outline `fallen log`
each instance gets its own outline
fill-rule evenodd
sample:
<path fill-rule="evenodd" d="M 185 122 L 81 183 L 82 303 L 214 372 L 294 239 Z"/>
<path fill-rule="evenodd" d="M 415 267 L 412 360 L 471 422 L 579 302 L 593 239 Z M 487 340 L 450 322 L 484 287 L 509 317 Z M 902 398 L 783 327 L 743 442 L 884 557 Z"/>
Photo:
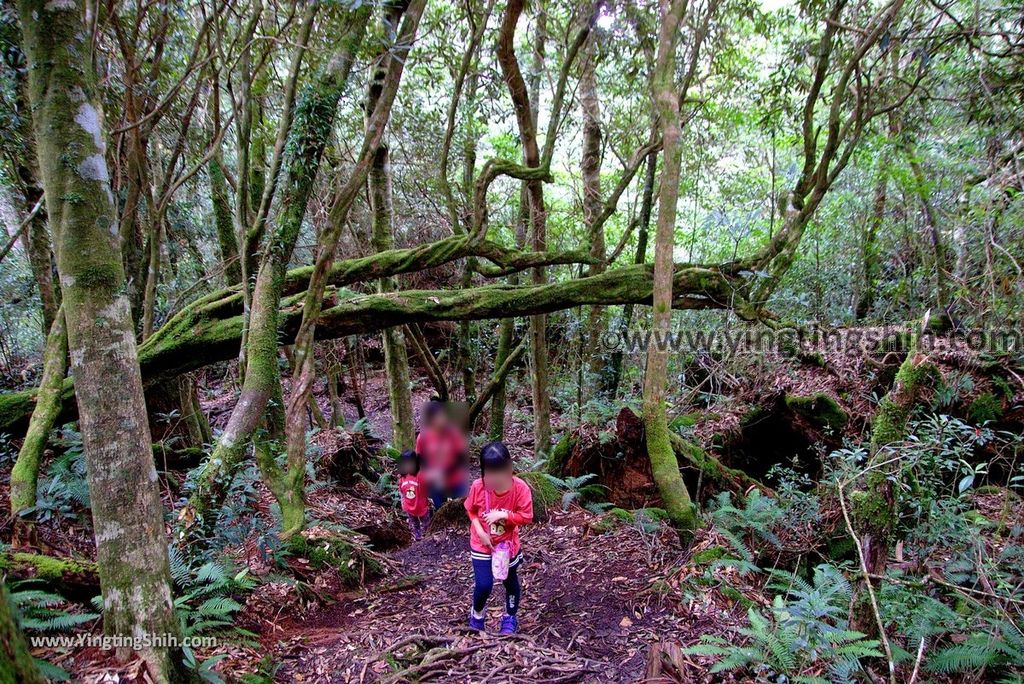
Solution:
<path fill-rule="evenodd" d="M 696 444 L 685 439 L 679 435 L 671 433 L 670 440 L 677 458 L 683 466 L 696 468 L 704 478 L 717 485 L 718 489 L 731 491 L 741 495 L 753 489 L 758 489 L 766 493 L 772 492 L 767 487 L 741 470 L 730 468 Z"/>
<path fill-rule="evenodd" d="M 100 584 L 96 564 L 90 561 L 55 557 L 24 552 L 0 552 L 0 575 L 5 575 L 11 580 L 23 580 L 34 579 L 43 582 L 47 587 L 70 601 L 86 605 L 90 605 L 92 599 L 100 594 Z"/>
<path fill-rule="evenodd" d="M 495 285 L 455 290 L 413 290 L 379 294 L 358 294 L 334 286 L 325 293 L 325 305 L 317 329 L 317 339 L 328 339 L 375 332 L 398 325 L 449 320 L 482 320 L 535 315 L 589 305 L 650 304 L 653 285 L 652 266 L 641 264 L 610 270 L 598 275 L 542 285 L 513 286 Z M 138 348 L 143 378 L 147 384 L 237 356 L 243 324 L 240 293 L 226 289 L 198 299 L 173 317 Z M 677 293 L 672 309 L 736 308 L 742 300 L 742 281 L 737 274 L 710 266 L 680 265 L 675 272 L 673 291 Z M 0 395 L 0 432 L 17 434 L 23 430 L 35 404 L 36 389 Z M 301 319 L 304 292 L 283 298 L 278 341 L 283 345 L 292 343 Z M 62 391 L 63 408 L 58 421 L 74 419 L 74 380 L 68 379 Z M 375 258 L 340 263 L 349 265 L 336 279 L 345 283 L 353 272 L 364 276 L 372 268 L 358 268 L 350 264 Z M 403 261 L 393 268 L 404 268 Z"/>

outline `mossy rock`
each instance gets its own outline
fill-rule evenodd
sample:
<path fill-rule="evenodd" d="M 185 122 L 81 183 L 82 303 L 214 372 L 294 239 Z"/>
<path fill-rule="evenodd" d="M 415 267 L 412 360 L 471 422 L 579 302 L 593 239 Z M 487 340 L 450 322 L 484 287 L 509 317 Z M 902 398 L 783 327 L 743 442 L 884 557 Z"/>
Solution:
<path fill-rule="evenodd" d="M 977 510 L 969 510 L 964 513 L 963 516 L 966 521 L 975 526 L 985 529 L 997 528 L 998 524 L 985 516 Z"/>
<path fill-rule="evenodd" d="M 834 433 L 840 433 L 849 420 L 848 414 L 841 408 L 836 400 L 826 394 L 819 392 L 809 396 L 787 395 L 784 400 L 787 407 L 794 412 L 807 420 L 817 427 L 830 430 Z"/>
<path fill-rule="evenodd" d="M 1004 414 L 1002 403 L 992 392 L 984 392 L 974 399 L 969 406 L 967 413 L 972 422 L 979 425 L 983 424 L 987 422 L 999 420 Z"/>
<path fill-rule="evenodd" d="M 315 570 L 331 567 L 337 570 L 345 587 L 358 587 L 367 580 L 378 577 L 383 574 L 383 566 L 358 544 L 340 534 L 309 536 L 300 533 L 288 541 L 288 551 L 294 556 L 306 559 L 309 567 Z"/>
<path fill-rule="evenodd" d="M 632 524 L 635 520 L 634 513 L 628 510 L 616 507 L 609 510 L 606 515 L 611 517 L 621 522 Z"/>
<path fill-rule="evenodd" d="M 668 519 L 667 511 L 662 508 L 653 507 L 638 509 L 632 511 L 616 507 L 610 509 L 590 525 L 590 529 L 600 534 L 610 531 L 619 525 L 635 525 L 639 518 L 650 522 L 659 523 Z"/>
<path fill-rule="evenodd" d="M 642 517 L 653 522 L 660 522 L 667 521 L 669 518 L 667 511 L 663 508 L 657 507 L 645 507 L 647 508 L 636 509 L 633 513 L 633 518 Z"/>
<path fill-rule="evenodd" d="M 434 532 L 451 528 L 467 528 L 469 524 L 469 519 L 464 507 L 465 501 L 465 497 L 461 497 L 446 502 L 438 509 L 433 514 L 427 532 Z"/>

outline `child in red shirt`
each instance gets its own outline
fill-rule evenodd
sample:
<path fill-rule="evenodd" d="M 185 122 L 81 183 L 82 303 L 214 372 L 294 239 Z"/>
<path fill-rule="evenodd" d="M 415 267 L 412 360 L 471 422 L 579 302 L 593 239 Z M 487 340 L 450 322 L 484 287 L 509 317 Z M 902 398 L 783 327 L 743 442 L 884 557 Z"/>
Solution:
<path fill-rule="evenodd" d="M 416 541 L 421 540 L 430 518 L 426 487 L 423 477 L 420 471 L 418 454 L 411 450 L 406 450 L 401 454 L 398 466 L 400 476 L 398 482 L 398 488 L 401 496 L 402 508 L 407 515 L 410 528 Z"/>
<path fill-rule="evenodd" d="M 500 633 L 511 634 L 518 631 L 517 612 L 521 597 L 521 588 L 517 570 L 523 559 L 518 528 L 533 521 L 532 492 L 526 483 L 514 475 L 511 454 L 502 442 L 491 442 L 483 447 L 480 456 L 481 477 L 472 483 L 465 501 L 465 507 L 471 522 L 470 537 L 471 557 L 474 570 L 475 584 L 469 626 L 480 631 L 484 628 L 484 607 L 493 587 L 492 553 L 499 544 L 508 544 L 511 559 L 507 577 L 503 582 L 506 591 L 505 614 L 501 622 Z"/>
<path fill-rule="evenodd" d="M 448 500 L 465 496 L 468 476 L 467 459 L 467 444 L 463 432 L 454 422 L 445 403 L 437 400 L 431 400 L 425 404 L 422 414 L 423 427 L 416 439 L 415 450 L 422 460 L 422 466 L 428 488 L 428 494 L 436 511 Z"/>

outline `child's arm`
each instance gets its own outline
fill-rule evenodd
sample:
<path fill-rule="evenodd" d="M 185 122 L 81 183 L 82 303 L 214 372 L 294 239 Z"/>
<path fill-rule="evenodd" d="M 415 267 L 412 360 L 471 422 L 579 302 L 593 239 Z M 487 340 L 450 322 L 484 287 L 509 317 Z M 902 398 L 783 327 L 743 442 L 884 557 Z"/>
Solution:
<path fill-rule="evenodd" d="M 507 519 L 512 525 L 519 526 L 529 524 L 533 522 L 532 492 L 528 486 L 524 486 L 520 495 L 516 497 L 513 509 L 508 512 Z"/>
<path fill-rule="evenodd" d="M 474 490 L 472 488 L 465 500 L 464 506 L 471 523 L 471 526 L 476 533 L 478 538 L 489 548 L 493 548 L 493 544 L 489 534 L 481 522 L 479 516 L 480 512 L 479 507 L 475 502 Z"/>
<path fill-rule="evenodd" d="M 484 528 L 482 524 L 478 518 L 471 518 L 471 524 L 474 528 L 478 537 L 483 544 L 493 550 L 493 543 L 489 533 Z"/>

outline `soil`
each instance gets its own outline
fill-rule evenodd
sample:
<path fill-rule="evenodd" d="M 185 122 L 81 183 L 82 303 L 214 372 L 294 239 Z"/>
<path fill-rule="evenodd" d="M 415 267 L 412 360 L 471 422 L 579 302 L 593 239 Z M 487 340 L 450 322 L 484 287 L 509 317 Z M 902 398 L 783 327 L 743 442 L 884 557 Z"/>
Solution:
<path fill-rule="evenodd" d="M 504 590 L 496 586 L 487 610 L 487 634 L 472 633 L 466 626 L 473 581 L 466 530 L 444 530 L 394 553 L 391 573 L 362 591 L 347 593 L 330 605 L 299 619 L 280 623 L 281 631 L 263 643 L 286 663 L 276 675 L 278 681 L 351 682 L 405 679 L 393 669 L 396 663 L 413 669 L 422 681 L 557 681 L 634 682 L 642 679 L 650 646 L 661 641 L 696 642 L 702 634 L 717 633 L 737 618 L 727 606 L 725 616 L 716 605 L 690 606 L 665 598 L 652 588 L 681 566 L 684 555 L 665 528 L 652 535 L 628 525 L 599 536 L 590 530 L 594 515 L 580 510 L 553 513 L 547 524 L 524 529 L 523 600 L 519 615 L 521 634 L 514 638 L 496 636 Z M 446 647 L 437 660 L 422 668 L 423 656 L 433 644 Z M 501 677 L 486 679 L 496 667 Z"/>

